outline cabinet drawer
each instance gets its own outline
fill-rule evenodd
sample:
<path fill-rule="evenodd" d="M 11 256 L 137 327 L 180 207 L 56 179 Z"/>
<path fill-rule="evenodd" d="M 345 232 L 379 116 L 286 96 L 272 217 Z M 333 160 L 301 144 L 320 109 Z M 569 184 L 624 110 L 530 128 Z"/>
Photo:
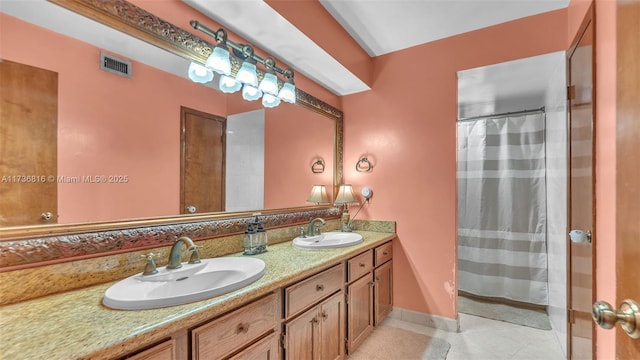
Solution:
<path fill-rule="evenodd" d="M 278 338 L 276 333 L 270 335 L 237 354 L 228 360 L 277 360 L 280 358 L 279 345 Z"/>
<path fill-rule="evenodd" d="M 359 278 L 363 275 L 371 271 L 373 267 L 373 250 L 371 249 L 347 261 L 348 271 L 348 283 Z"/>
<path fill-rule="evenodd" d="M 247 305 L 224 316 L 192 330 L 192 339 L 193 359 L 219 359 L 242 347 L 266 332 L 277 327 L 278 307 L 275 293 L 266 297 Z"/>
<path fill-rule="evenodd" d="M 340 264 L 333 267 L 311 277 L 286 288 L 285 289 L 285 317 L 287 318 L 299 312 L 312 305 L 321 299 L 339 290 L 343 287 L 344 279 L 344 266 Z"/>
<path fill-rule="evenodd" d="M 392 251 L 392 242 L 388 242 L 375 248 L 374 253 L 375 251 L 375 266 L 378 266 L 382 264 L 391 259 L 393 254 Z"/>
<path fill-rule="evenodd" d="M 172 339 L 159 344 L 137 354 L 125 357 L 125 359 L 130 360 L 174 360 L 174 340 Z"/>

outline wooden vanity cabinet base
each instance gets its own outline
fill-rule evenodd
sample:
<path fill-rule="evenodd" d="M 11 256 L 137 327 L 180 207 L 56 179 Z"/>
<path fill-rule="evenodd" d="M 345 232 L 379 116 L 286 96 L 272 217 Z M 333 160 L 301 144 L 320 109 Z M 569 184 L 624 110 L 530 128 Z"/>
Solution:
<path fill-rule="evenodd" d="M 279 304 L 276 294 L 272 294 L 244 306 L 228 314 L 196 328 L 191 331 L 192 343 L 192 360 L 224 359 L 268 333 L 277 331 L 279 315 Z"/>

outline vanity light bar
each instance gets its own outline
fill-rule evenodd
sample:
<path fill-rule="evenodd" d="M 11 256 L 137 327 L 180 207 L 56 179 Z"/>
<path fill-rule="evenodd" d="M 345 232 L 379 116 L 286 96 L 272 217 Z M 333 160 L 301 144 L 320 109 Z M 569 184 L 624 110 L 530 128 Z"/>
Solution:
<path fill-rule="evenodd" d="M 266 69 L 276 71 L 288 79 L 293 81 L 294 74 L 293 70 L 289 68 L 284 69 L 277 66 L 274 59 L 270 57 L 266 58 L 263 58 L 253 53 L 253 47 L 249 44 L 239 44 L 227 39 L 226 31 L 222 28 L 215 32 L 204 25 L 203 25 L 196 20 L 191 20 L 190 25 L 195 29 L 201 31 L 215 39 L 218 43 L 230 46 L 236 54 L 241 54 L 246 58 L 250 57 L 257 62 L 261 63 Z"/>

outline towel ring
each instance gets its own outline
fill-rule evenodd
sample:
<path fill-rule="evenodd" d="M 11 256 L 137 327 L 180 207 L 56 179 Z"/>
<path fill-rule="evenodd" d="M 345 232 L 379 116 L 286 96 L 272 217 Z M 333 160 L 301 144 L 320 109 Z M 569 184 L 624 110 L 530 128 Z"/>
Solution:
<path fill-rule="evenodd" d="M 358 172 L 371 172 L 373 168 L 373 166 L 366 156 L 362 156 L 357 162 L 355 167 Z"/>
<path fill-rule="evenodd" d="M 312 174 L 313 173 L 323 173 L 325 169 L 325 164 L 323 160 L 321 159 L 319 159 L 311 165 Z"/>

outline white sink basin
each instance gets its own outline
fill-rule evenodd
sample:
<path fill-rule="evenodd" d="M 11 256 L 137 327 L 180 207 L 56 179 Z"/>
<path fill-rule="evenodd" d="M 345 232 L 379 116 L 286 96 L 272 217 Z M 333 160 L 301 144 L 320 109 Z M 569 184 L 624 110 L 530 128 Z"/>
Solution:
<path fill-rule="evenodd" d="M 364 240 L 360 234 L 349 232 L 327 232 L 317 236 L 297 237 L 293 239 L 293 246 L 305 249 L 327 249 L 351 246 L 361 243 Z"/>
<path fill-rule="evenodd" d="M 134 275 L 120 281 L 109 288 L 105 293 L 103 299 L 103 304 L 109 308 L 128 310 L 138 310 L 172 306 L 197 301 L 216 296 L 242 288 L 261 278 L 265 272 L 265 263 L 261 259 L 244 257 L 222 257 L 202 260 L 201 264 L 193 264 L 183 263 L 183 267 L 172 270 L 162 266 L 157 274 L 145 276 L 141 274 Z"/>

